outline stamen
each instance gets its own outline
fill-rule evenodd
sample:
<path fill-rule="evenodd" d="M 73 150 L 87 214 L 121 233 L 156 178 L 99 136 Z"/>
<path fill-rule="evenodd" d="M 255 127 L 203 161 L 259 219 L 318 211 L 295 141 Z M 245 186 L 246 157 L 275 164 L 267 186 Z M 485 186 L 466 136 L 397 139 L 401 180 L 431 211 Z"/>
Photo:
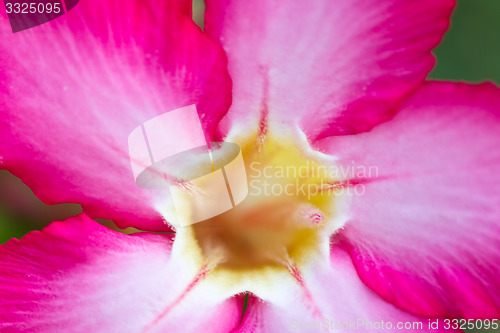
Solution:
<path fill-rule="evenodd" d="M 308 204 L 304 205 L 304 203 L 297 211 L 295 214 L 295 219 L 298 225 L 308 227 L 314 226 L 314 227 L 318 226 L 326 219 L 320 210 L 312 205 Z"/>
<path fill-rule="evenodd" d="M 313 213 L 313 214 L 309 216 L 309 218 L 314 225 L 318 225 L 320 223 L 324 220 L 324 216 L 319 213 Z"/>

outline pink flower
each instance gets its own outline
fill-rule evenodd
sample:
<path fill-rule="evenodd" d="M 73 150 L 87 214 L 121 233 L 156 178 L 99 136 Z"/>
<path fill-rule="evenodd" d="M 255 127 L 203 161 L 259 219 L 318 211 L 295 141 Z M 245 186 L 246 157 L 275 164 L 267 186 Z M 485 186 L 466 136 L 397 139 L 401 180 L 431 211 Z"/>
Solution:
<path fill-rule="evenodd" d="M 378 324 L 387 330 L 434 331 L 428 324 L 435 322 L 445 332 L 457 327 L 445 318 L 491 319 L 500 317 L 500 191 L 500 137 L 500 92 L 496 86 L 423 81 L 435 62 L 431 54 L 447 27 L 454 1 L 446 0 L 255 1 L 219 0 L 207 1 L 205 33 L 192 23 L 190 1 L 82 1 L 67 14 L 42 26 L 15 34 L 3 34 L 0 40 L 0 166 L 22 179 L 44 203 L 80 202 L 85 214 L 57 223 L 0 246 L 0 331 L 13 332 L 278 332 L 327 329 L 373 331 Z M 90 218 L 109 218 L 122 227 L 133 227 L 146 231 L 172 231 L 166 221 L 166 193 L 139 188 L 134 182 L 128 157 L 127 136 L 136 126 L 159 114 L 190 104 L 197 105 L 205 133 L 211 140 L 236 142 L 242 149 L 250 177 L 259 181 L 244 203 L 222 215 L 171 233 L 137 233 L 129 236 L 109 230 Z M 265 193 L 264 180 L 291 189 L 292 194 Z M 276 173 L 303 168 L 304 176 Z M 337 174 L 314 175 L 325 167 Z M 0 21 L 2 29 L 9 29 L 5 14 Z M 308 193 L 292 192 L 306 183 Z"/>

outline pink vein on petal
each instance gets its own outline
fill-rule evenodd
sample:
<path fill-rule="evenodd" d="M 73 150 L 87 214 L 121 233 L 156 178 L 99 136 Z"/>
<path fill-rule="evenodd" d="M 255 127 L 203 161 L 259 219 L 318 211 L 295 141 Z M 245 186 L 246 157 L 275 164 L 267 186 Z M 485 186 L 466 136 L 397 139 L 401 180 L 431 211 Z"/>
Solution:
<path fill-rule="evenodd" d="M 193 289 L 198 283 L 205 279 L 210 272 L 213 268 L 206 264 L 204 264 L 200 269 L 195 276 L 180 295 L 162 311 L 162 313 L 155 318 L 144 330 L 144 332 L 148 332 L 170 313 L 170 311 L 180 303 Z"/>
<path fill-rule="evenodd" d="M 260 145 L 263 145 L 268 133 L 269 109 L 268 105 L 269 91 L 269 84 L 268 69 L 269 68 L 265 67 L 260 70 L 263 72 L 264 81 L 263 88 L 263 94 L 261 104 L 261 109 L 259 122 L 258 137 L 258 141 Z"/>
<path fill-rule="evenodd" d="M 296 281 L 303 292 L 306 300 L 309 304 L 314 316 L 318 318 L 323 318 L 323 316 L 317 305 L 315 303 L 310 291 L 307 287 L 305 283 L 302 275 L 298 267 L 294 264 L 290 262 L 288 262 L 287 267 L 288 270 L 292 276 Z"/>

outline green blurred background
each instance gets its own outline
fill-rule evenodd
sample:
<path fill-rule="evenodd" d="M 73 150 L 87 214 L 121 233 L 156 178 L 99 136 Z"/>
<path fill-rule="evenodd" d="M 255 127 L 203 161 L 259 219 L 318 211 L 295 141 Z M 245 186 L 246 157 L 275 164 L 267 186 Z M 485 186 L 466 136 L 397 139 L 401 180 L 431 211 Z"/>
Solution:
<path fill-rule="evenodd" d="M 437 65 L 430 75 L 431 79 L 441 79 L 477 82 L 488 80 L 500 84 L 500 0 L 458 0 L 458 4 L 453 16 L 450 30 L 446 34 L 442 43 L 436 48 Z M 49 206 L 41 203 L 21 181 L 6 171 L 0 170 L 0 244 L 13 237 L 20 238 L 28 231 L 42 228 L 51 221 L 63 219 L 81 212 L 80 206 L 75 204 Z M 193 16 L 196 22 L 202 27 L 204 6 L 202 0 L 194 0 Z"/>
<path fill-rule="evenodd" d="M 495 81 L 498 85 L 500 81 L 500 0 L 458 0 L 458 5 L 453 15 L 450 29 L 445 36 L 443 41 L 434 52 L 437 57 L 437 64 L 434 71 L 430 74 L 430 78 L 437 79 L 462 80 L 470 82 L 478 82 L 486 80 Z"/>

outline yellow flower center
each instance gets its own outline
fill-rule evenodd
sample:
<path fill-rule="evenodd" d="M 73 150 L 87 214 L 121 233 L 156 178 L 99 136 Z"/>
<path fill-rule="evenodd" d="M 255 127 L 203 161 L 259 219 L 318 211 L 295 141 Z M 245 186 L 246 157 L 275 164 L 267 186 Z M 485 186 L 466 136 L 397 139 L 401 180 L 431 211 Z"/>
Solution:
<path fill-rule="evenodd" d="M 256 137 L 236 143 L 241 147 L 246 169 L 249 192 L 245 200 L 234 208 L 224 213 L 204 221 L 192 225 L 193 236 L 204 257 L 210 257 L 219 254 L 224 257 L 216 269 L 237 270 L 251 270 L 264 266 L 282 266 L 283 261 L 290 259 L 297 263 L 301 263 L 317 251 L 326 222 L 333 216 L 332 194 L 326 189 L 333 180 L 326 178 L 328 176 L 327 167 L 314 159 L 304 156 L 300 150 L 291 143 L 275 138 L 267 138 L 264 145 L 256 145 Z"/>
<path fill-rule="evenodd" d="M 226 200 L 222 191 L 214 192 L 212 185 L 221 189 L 220 182 L 223 173 L 229 194 L 232 183 L 228 179 L 234 169 L 224 170 L 216 163 L 207 168 L 206 157 L 203 163 L 194 163 L 195 168 L 186 173 L 209 176 L 182 183 L 177 190 L 175 205 L 162 203 L 158 208 L 170 220 L 168 215 L 180 217 L 189 223 L 178 225 L 171 255 L 181 261 L 182 267 L 187 268 L 193 278 L 186 287 L 158 317 L 154 323 L 159 321 L 201 281 L 209 282 L 210 290 L 222 298 L 242 292 L 249 291 L 265 300 L 274 298 L 274 288 L 287 279 L 299 286 L 307 303 L 315 316 L 321 319 L 321 313 L 315 303 L 303 278 L 302 271 L 315 262 L 328 260 L 330 236 L 344 224 L 345 218 L 343 212 L 347 197 L 337 191 L 345 186 L 344 179 L 335 169 L 333 158 L 311 149 L 302 133 L 271 135 L 261 129 L 251 136 L 230 135 L 226 140 L 240 146 L 247 177 L 248 193 L 243 201 L 230 194 L 232 207 L 220 214 L 201 221 L 197 218 L 209 214 L 196 211 L 203 207 L 212 208 L 205 203 L 213 203 L 219 212 L 218 198 L 207 197 L 209 192 L 222 194 L 220 200 Z M 234 150 L 230 149 L 230 157 L 218 156 L 218 160 L 233 160 Z M 181 171 L 186 168 L 176 163 Z"/>
<path fill-rule="evenodd" d="M 280 136 L 267 136 L 263 139 L 257 134 L 244 137 L 231 137 L 227 140 L 237 144 L 241 149 L 247 176 L 248 194 L 244 200 L 233 208 L 212 218 L 177 229 L 176 241 L 173 249 L 193 263 L 193 267 L 209 267 L 210 273 L 206 278 L 226 284 L 242 285 L 242 289 L 250 289 L 249 281 L 257 279 L 264 280 L 278 273 L 293 274 L 294 267 L 302 267 L 312 260 L 328 252 L 328 238 L 335 230 L 342 226 L 342 222 L 335 218 L 341 201 L 333 191 L 338 183 L 330 169 L 332 165 L 327 156 L 311 149 L 305 139 L 291 134 Z M 190 205 L 186 203 L 185 208 L 189 209 Z"/>

